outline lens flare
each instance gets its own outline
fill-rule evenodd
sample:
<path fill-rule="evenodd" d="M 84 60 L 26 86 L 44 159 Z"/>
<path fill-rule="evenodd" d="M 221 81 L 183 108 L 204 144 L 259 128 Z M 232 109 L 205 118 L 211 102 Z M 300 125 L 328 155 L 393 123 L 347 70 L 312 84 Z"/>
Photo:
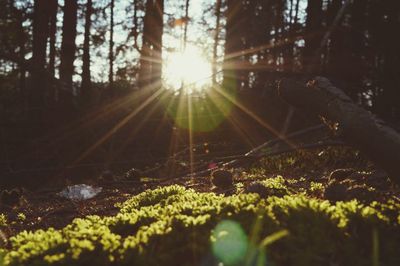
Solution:
<path fill-rule="evenodd" d="M 212 243 L 212 250 L 215 257 L 219 260 L 225 265 L 237 265 L 245 260 L 248 247 L 248 239 L 246 234 L 240 224 L 234 221 L 226 220 L 219 223 L 214 230 L 211 237 Z"/>

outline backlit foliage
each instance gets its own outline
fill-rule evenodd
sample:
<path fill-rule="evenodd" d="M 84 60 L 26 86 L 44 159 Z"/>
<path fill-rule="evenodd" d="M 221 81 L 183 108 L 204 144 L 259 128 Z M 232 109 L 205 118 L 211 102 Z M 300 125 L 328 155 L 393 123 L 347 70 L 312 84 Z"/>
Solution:
<path fill-rule="evenodd" d="M 89 216 L 83 219 L 75 219 L 71 224 L 60 230 L 51 229 L 32 232 L 23 232 L 10 239 L 10 249 L 5 252 L 4 265 L 185 265 L 218 263 L 217 259 L 212 255 L 213 231 L 222 221 L 233 221 L 241 226 L 247 236 L 240 239 L 248 239 L 246 256 L 234 262 L 241 265 L 249 261 L 258 261 L 260 266 L 272 261 L 276 265 L 371 265 L 374 254 L 379 254 L 378 258 L 382 265 L 400 265 L 398 253 L 400 246 L 400 205 L 392 201 L 382 204 L 375 202 L 367 206 L 356 201 L 332 203 L 316 199 L 310 199 L 303 195 L 286 193 L 283 181 L 278 178 L 273 182 L 267 182 L 280 196 L 261 198 L 256 194 L 240 194 L 226 197 L 212 193 L 201 193 L 179 186 L 171 186 L 146 191 L 121 204 L 119 214 L 109 217 Z M 288 235 L 257 251 L 252 253 L 252 248 L 261 246 L 262 240 L 281 230 L 288 230 Z M 378 245 L 379 253 L 372 252 L 372 247 Z M 264 259 L 256 258 L 264 255 Z M 373 233 L 379 237 L 373 238 Z"/>

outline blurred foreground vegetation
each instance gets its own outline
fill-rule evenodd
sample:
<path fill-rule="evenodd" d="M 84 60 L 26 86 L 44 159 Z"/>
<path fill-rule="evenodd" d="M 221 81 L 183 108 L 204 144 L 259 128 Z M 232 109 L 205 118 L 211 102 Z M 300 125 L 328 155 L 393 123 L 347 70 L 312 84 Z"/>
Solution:
<path fill-rule="evenodd" d="M 149 190 L 135 196 L 118 206 L 120 210 L 117 215 L 110 217 L 89 216 L 82 219 L 77 219 L 61 230 L 50 229 L 31 232 L 22 232 L 10 239 L 9 246 L 2 251 L 4 265 L 217 265 L 220 261 L 225 265 L 400 265 L 400 258 L 397 253 L 400 248 L 400 204 L 392 199 L 381 203 L 374 202 L 366 204 L 356 200 L 332 203 L 328 201 L 309 197 L 304 193 L 293 193 L 286 189 L 280 176 L 260 182 L 269 188 L 280 190 L 276 195 L 264 198 L 255 193 L 241 193 L 240 185 L 236 187 L 237 192 L 230 196 L 219 195 L 214 193 L 201 193 L 176 185 Z M 314 184 L 310 190 L 319 189 Z"/>

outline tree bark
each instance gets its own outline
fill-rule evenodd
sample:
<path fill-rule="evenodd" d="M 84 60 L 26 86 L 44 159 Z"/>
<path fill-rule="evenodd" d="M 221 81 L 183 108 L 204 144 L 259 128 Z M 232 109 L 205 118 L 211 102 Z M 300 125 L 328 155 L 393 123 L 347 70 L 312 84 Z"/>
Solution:
<path fill-rule="evenodd" d="M 152 50 L 152 62 L 151 60 L 152 66 L 151 65 L 152 72 L 152 85 L 158 88 L 161 84 L 162 72 L 162 44 L 163 26 L 164 4 L 164 0 L 156 0 L 154 6 L 154 15 L 155 25 L 153 30 L 154 34 L 152 38 L 153 41 L 152 46 L 153 46 Z"/>
<path fill-rule="evenodd" d="M 114 8 L 115 4 L 114 0 L 111 0 L 110 9 L 110 31 L 109 50 L 109 87 L 112 91 L 113 90 L 114 74 Z"/>
<path fill-rule="evenodd" d="M 72 102 L 73 89 L 73 85 L 74 63 L 75 59 L 76 45 L 75 41 L 77 32 L 77 11 L 78 7 L 77 0 L 69 0 L 65 1 L 64 10 L 63 24 L 62 31 L 63 29 L 61 50 L 60 59 L 61 57 L 60 69 L 60 79 L 63 85 L 60 92 L 60 100 L 62 101 L 62 105 L 66 105 L 71 106 Z"/>
<path fill-rule="evenodd" d="M 306 11 L 307 15 L 306 20 L 305 34 L 305 38 L 304 56 L 303 63 L 306 67 L 310 73 L 317 72 L 320 68 L 321 62 L 320 58 L 320 45 L 322 37 L 322 23 L 323 15 L 322 4 L 322 0 L 308 0 L 308 3 Z"/>
<path fill-rule="evenodd" d="M 49 72 L 53 77 L 55 73 L 55 65 L 56 47 L 56 43 L 57 21 L 58 1 L 56 0 L 53 0 L 49 1 L 50 14 L 49 29 L 49 63 L 48 68 Z"/>
<path fill-rule="evenodd" d="M 90 33 L 92 20 L 91 22 L 91 16 L 93 12 L 92 7 L 92 0 L 87 0 L 86 6 L 85 21 L 84 43 L 83 45 L 82 68 L 82 76 L 81 93 L 84 103 L 88 103 L 91 97 L 91 80 L 90 59 L 90 39 L 91 35 Z"/>
<path fill-rule="evenodd" d="M 45 104 L 46 81 L 45 77 L 46 53 L 46 47 L 48 34 L 49 16 L 48 7 L 44 1 L 36 0 L 34 3 L 33 26 L 32 60 L 32 63 L 34 67 L 31 73 L 32 77 L 32 87 L 29 92 L 29 112 L 33 120 L 38 121 L 42 119 L 42 115 Z"/>
<path fill-rule="evenodd" d="M 317 77 L 305 84 L 291 79 L 283 79 L 278 87 L 278 92 L 280 96 L 290 104 L 313 115 L 318 115 L 329 127 L 333 131 L 346 142 L 358 149 L 371 159 L 375 163 L 386 171 L 391 179 L 398 184 L 400 184 L 400 134 L 366 110 L 358 106 L 341 90 L 333 86 L 328 79 L 321 77 Z"/>
<path fill-rule="evenodd" d="M 220 26 L 221 10 L 222 0 L 217 0 L 216 5 L 215 11 L 216 21 L 216 25 L 214 38 L 213 49 L 213 54 L 212 71 L 213 79 L 212 77 L 213 84 L 216 84 L 217 66 L 217 52 L 219 41 Z"/>
<path fill-rule="evenodd" d="M 225 50 L 225 54 L 223 66 L 223 83 L 222 87 L 226 90 L 232 92 L 238 90 L 241 86 L 240 75 L 239 70 L 241 50 L 243 50 L 243 42 L 242 42 L 240 29 L 242 28 L 246 18 L 242 16 L 241 12 L 243 12 L 243 4 L 241 1 L 233 0 L 227 0 L 226 23 Z"/>
<path fill-rule="evenodd" d="M 162 48 L 163 20 L 164 4 L 164 0 L 148 0 L 146 3 L 146 7 L 144 19 L 142 49 L 141 47 L 140 67 L 138 81 L 139 87 L 143 89 L 148 86 L 154 87 L 158 86 L 158 82 L 161 80 Z"/>
<path fill-rule="evenodd" d="M 55 76 L 55 69 L 56 47 L 56 42 L 57 24 L 58 2 L 58 0 L 52 0 L 50 1 L 49 2 L 50 16 L 49 25 L 49 56 L 48 71 L 50 76 L 53 77 Z M 49 97 L 51 102 L 53 103 L 57 101 L 57 100 L 58 95 L 57 88 L 52 80 L 50 83 Z"/>

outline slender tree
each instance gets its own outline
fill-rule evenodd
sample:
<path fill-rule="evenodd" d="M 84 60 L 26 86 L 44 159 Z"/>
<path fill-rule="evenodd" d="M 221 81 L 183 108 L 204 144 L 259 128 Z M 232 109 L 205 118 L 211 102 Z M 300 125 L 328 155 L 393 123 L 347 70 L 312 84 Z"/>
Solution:
<path fill-rule="evenodd" d="M 48 69 L 51 76 L 54 77 L 55 73 L 55 67 L 56 47 L 56 42 L 57 22 L 58 4 L 58 0 L 50 0 L 48 4 L 49 6 L 50 13 L 49 30 L 49 60 Z"/>
<path fill-rule="evenodd" d="M 322 0 L 308 0 L 306 11 L 306 15 L 305 40 L 304 56 L 303 63 L 307 69 L 311 72 L 317 72 L 320 67 L 319 53 L 321 52 L 320 45 L 322 37 L 322 8 Z"/>
<path fill-rule="evenodd" d="M 18 53 L 19 61 L 18 59 L 19 75 L 19 80 L 20 98 L 23 103 L 25 109 L 26 97 L 26 72 L 27 72 L 25 60 L 26 50 L 27 38 L 24 26 L 24 23 L 26 15 L 23 10 L 18 9 L 15 5 L 14 0 L 10 1 L 10 6 L 12 14 L 14 15 L 16 20 L 17 42 L 19 50 Z"/>
<path fill-rule="evenodd" d="M 90 35 L 92 21 L 91 18 L 93 11 L 93 7 L 92 0 L 87 0 L 86 5 L 85 18 L 85 22 L 84 41 L 83 45 L 82 68 L 82 73 L 81 94 L 83 99 L 86 104 L 91 98 L 91 73 L 90 64 L 91 66 L 90 59 L 90 45 L 91 33 Z"/>
<path fill-rule="evenodd" d="M 152 66 L 151 65 L 152 71 L 152 81 L 154 84 L 158 84 L 161 82 L 162 72 L 162 46 L 163 26 L 164 4 L 164 0 L 156 0 L 154 4 L 154 13 L 155 19 L 154 32 L 152 38 Z"/>
<path fill-rule="evenodd" d="M 58 96 L 57 87 L 55 83 L 54 84 L 55 71 L 56 49 L 56 42 L 57 24 L 58 4 L 58 0 L 49 0 L 48 6 L 50 14 L 49 23 L 49 55 L 48 70 L 50 78 L 51 79 L 49 83 L 50 86 L 49 91 L 49 100 L 52 104 L 57 100 Z"/>
<path fill-rule="evenodd" d="M 109 86 L 112 90 L 113 87 L 114 77 L 114 16 L 115 0 L 111 0 L 110 5 L 110 30 L 109 49 Z"/>
<path fill-rule="evenodd" d="M 213 49 L 213 53 L 212 72 L 213 76 L 212 80 L 214 84 L 216 83 L 217 67 L 217 53 L 219 41 L 220 30 L 221 12 L 222 0 L 217 0 L 215 8 L 215 12 L 216 22 L 214 38 Z"/>
<path fill-rule="evenodd" d="M 60 79 L 62 83 L 62 87 L 60 93 L 60 99 L 63 103 L 64 107 L 70 106 L 72 104 L 73 86 L 74 62 L 75 61 L 76 45 L 75 41 L 77 32 L 77 11 L 78 7 L 77 0 L 69 0 L 65 2 L 64 7 L 64 11 L 62 33 L 62 40 L 60 58 L 61 59 L 60 66 Z"/>
<path fill-rule="evenodd" d="M 46 84 L 47 84 L 45 67 L 46 63 L 46 47 L 48 34 L 49 16 L 49 10 L 47 4 L 43 1 L 39 0 L 35 0 L 34 3 L 33 26 L 32 60 L 32 65 L 33 65 L 31 73 L 32 77 L 32 87 L 29 94 L 29 104 L 30 114 L 34 116 L 33 119 L 38 120 L 42 119 L 43 110 L 45 106 L 45 100 Z"/>
<path fill-rule="evenodd" d="M 190 0 L 186 0 L 185 7 L 185 14 L 184 33 L 183 42 L 184 50 L 186 49 L 187 41 L 187 36 L 189 20 L 189 10 Z"/>
<path fill-rule="evenodd" d="M 162 43 L 163 26 L 164 0 L 147 0 L 146 4 L 143 28 L 143 37 L 140 61 L 139 80 L 139 87 L 143 88 L 148 85 L 161 80 Z"/>
<path fill-rule="evenodd" d="M 243 10 L 242 7 L 242 2 L 234 0 L 227 0 L 226 25 L 225 53 L 223 68 L 223 88 L 229 91 L 233 91 L 239 88 L 240 82 L 237 71 L 239 67 L 240 63 L 240 56 L 243 46 L 240 29 L 243 23 L 243 16 L 239 13 Z"/>

